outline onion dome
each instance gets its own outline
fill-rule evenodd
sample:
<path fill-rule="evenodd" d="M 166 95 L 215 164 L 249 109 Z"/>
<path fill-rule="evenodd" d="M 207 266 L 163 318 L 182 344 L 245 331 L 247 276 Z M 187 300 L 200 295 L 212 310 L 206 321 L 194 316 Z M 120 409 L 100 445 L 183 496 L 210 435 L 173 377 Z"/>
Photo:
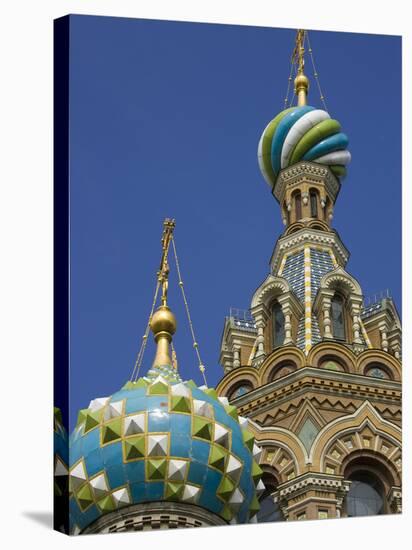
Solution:
<path fill-rule="evenodd" d="M 251 521 L 259 509 L 258 493 L 265 489 L 260 479 L 262 472 L 258 464 L 260 452 L 248 427 L 248 420 L 238 416 L 235 407 L 231 406 L 226 398 L 219 398 L 214 390 L 205 386 L 199 387 L 192 381 L 182 381 L 169 354 L 169 346 L 176 328 L 176 318 L 167 305 L 168 279 L 169 270 L 167 256 L 175 221 L 166 219 L 162 241 L 162 258 L 158 275 L 158 286 L 162 286 L 161 304 L 148 320 L 157 348 L 152 367 L 144 377 L 129 382 L 113 395 L 92 400 L 87 408 L 79 412 L 77 424 L 70 438 L 70 520 L 72 533 L 81 532 L 102 516 L 131 505 L 147 503 L 172 502 L 201 507 L 225 522 L 244 523 Z M 183 289 L 178 267 L 179 285 Z M 202 369 L 198 347 L 194 342 Z M 188 302 L 183 294 L 186 307 Z"/>
<path fill-rule="evenodd" d="M 262 174 L 269 186 L 273 189 L 280 171 L 300 161 L 307 161 L 327 165 L 336 177 L 344 177 L 346 173 L 346 167 L 352 157 L 347 149 L 348 143 L 348 138 L 341 130 L 341 124 L 336 120 L 332 119 L 326 111 L 307 105 L 302 105 L 289 108 L 282 111 L 267 125 L 261 137 L 258 148 L 258 161 Z"/>
<path fill-rule="evenodd" d="M 72 532 L 80 532 L 102 515 L 132 504 L 166 501 L 175 501 L 200 506 L 229 522 L 238 523 L 249 522 L 259 509 L 257 493 L 264 488 L 260 478 L 262 472 L 256 460 L 260 452 L 251 433 L 247 428 L 247 420 L 237 415 L 236 408 L 230 405 L 226 398 L 219 398 L 214 390 L 197 386 L 193 381 L 183 382 L 171 364 L 152 368 L 147 375 L 136 382 L 129 382 L 119 391 L 109 397 L 98 398 L 91 401 L 88 408 L 80 411 L 77 425 L 70 439 L 70 513 Z"/>
<path fill-rule="evenodd" d="M 63 424 L 61 410 L 55 407 L 54 410 L 54 504 L 54 523 L 55 529 L 63 532 L 67 532 L 67 515 L 66 511 L 68 491 L 68 470 L 69 444 L 67 432 Z"/>

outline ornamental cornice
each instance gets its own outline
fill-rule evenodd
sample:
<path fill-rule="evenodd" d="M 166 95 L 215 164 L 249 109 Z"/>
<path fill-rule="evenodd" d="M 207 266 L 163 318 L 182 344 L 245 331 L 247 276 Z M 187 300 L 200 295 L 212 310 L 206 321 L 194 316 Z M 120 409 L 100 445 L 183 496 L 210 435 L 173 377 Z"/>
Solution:
<path fill-rule="evenodd" d="M 340 239 L 335 231 L 328 232 L 309 228 L 304 228 L 290 235 L 280 237 L 277 242 L 270 261 L 271 270 L 275 273 L 278 271 L 280 262 L 285 253 L 291 253 L 296 250 L 301 249 L 304 244 L 309 243 L 317 246 L 322 245 L 332 248 L 336 255 L 338 263 L 343 267 L 349 259 L 349 252 Z"/>
<path fill-rule="evenodd" d="M 348 492 L 350 487 L 350 482 L 345 480 L 340 476 L 334 476 L 318 474 L 308 472 L 292 480 L 290 480 L 279 486 L 277 493 L 277 498 L 289 498 L 313 489 L 336 493 Z"/>
<path fill-rule="evenodd" d="M 306 162 L 299 162 L 281 171 L 277 179 L 274 187 L 273 194 L 278 201 L 281 202 L 286 188 L 287 187 L 304 181 L 310 183 L 323 183 L 326 188 L 334 202 L 340 189 L 340 184 L 337 179 L 332 173 L 328 167 L 316 163 Z"/>

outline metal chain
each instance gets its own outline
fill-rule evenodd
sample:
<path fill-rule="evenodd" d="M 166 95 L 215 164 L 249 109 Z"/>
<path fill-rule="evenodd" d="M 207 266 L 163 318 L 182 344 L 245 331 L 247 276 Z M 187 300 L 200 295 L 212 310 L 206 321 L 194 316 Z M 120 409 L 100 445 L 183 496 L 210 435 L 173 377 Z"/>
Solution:
<path fill-rule="evenodd" d="M 198 360 L 199 364 L 199 369 L 202 375 L 205 384 L 207 387 L 207 382 L 205 374 L 205 367 L 202 362 L 197 341 L 195 335 L 188 304 L 185 293 L 182 279 L 180 269 L 175 243 L 173 235 L 171 239 L 173 249 L 176 266 L 179 282 L 185 307 L 189 325 L 192 337 L 193 342 L 193 346 L 197 355 Z"/>
<path fill-rule="evenodd" d="M 317 85 L 319 92 L 320 98 L 326 111 L 327 111 L 327 105 L 326 107 L 325 97 L 322 91 L 320 84 L 318 73 L 315 65 L 313 53 L 310 42 L 308 33 L 306 30 L 305 35 L 308 46 L 308 52 L 309 52 L 312 64 L 314 75 Z"/>
<path fill-rule="evenodd" d="M 291 58 L 290 69 L 290 73 L 289 73 L 287 90 L 286 95 L 284 101 L 284 109 L 286 109 L 288 105 L 287 105 L 289 100 L 290 90 L 292 79 L 293 67 L 294 69 L 295 62 L 293 58 Z"/>
<path fill-rule="evenodd" d="M 157 301 L 157 298 L 160 286 L 160 281 L 158 280 L 157 282 L 151 309 L 148 321 L 145 332 L 142 338 L 142 343 L 138 354 L 136 360 L 132 373 L 131 378 L 132 381 L 138 378 L 143 359 L 144 353 L 146 348 L 148 336 L 155 306 Z"/>

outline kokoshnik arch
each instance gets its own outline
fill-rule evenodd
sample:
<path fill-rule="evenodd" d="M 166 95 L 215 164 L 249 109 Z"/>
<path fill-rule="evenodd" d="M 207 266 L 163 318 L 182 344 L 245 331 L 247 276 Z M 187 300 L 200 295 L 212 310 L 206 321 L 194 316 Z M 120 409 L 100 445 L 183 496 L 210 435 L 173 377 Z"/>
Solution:
<path fill-rule="evenodd" d="M 307 105 L 309 80 L 305 73 L 305 48 L 312 54 L 306 31 L 298 30 L 292 58 L 290 82 L 295 68 L 294 88 L 297 105 L 288 105 L 265 127 L 258 146 L 258 161 L 263 176 L 280 207 L 285 229 L 272 254 L 269 274 L 253 294 L 248 312 L 232 311 L 225 321 L 219 358 L 225 374 L 215 390 L 180 378 L 172 342 L 177 320 L 168 305 L 169 247 L 173 248 L 184 301 L 187 307 L 173 236 L 174 220 L 165 220 L 157 288 L 142 348 L 130 380 L 112 395 L 92 399 L 88 407 L 79 411 L 78 422 L 69 440 L 57 410 L 55 414 L 55 496 L 57 513 L 68 501 L 70 522 L 57 515 L 57 527 L 73 534 L 212 525 L 394 513 L 401 512 L 401 324 L 393 301 L 387 297 L 365 307 L 361 286 L 345 269 L 349 254 L 332 224 L 334 206 L 350 160 L 347 136 L 326 110 Z M 150 371 L 139 376 L 150 327 L 158 349 Z M 189 313 L 188 317 L 201 372 L 205 374 Z M 162 304 L 155 310 L 159 291 Z"/>

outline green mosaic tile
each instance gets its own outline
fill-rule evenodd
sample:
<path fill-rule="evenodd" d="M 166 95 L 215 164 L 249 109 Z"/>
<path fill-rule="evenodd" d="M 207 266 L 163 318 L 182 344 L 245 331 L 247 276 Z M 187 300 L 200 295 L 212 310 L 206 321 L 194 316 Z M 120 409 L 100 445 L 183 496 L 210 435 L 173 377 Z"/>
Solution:
<path fill-rule="evenodd" d="M 88 412 L 89 412 L 88 409 L 81 409 L 78 414 L 78 416 L 76 426 L 78 426 L 84 422 L 85 422 Z"/>
<path fill-rule="evenodd" d="M 231 405 L 229 405 L 225 407 L 226 412 L 235 420 L 238 422 L 238 415 L 236 407 Z"/>
<path fill-rule="evenodd" d="M 102 427 L 102 440 L 103 444 L 111 443 L 120 439 L 122 434 L 122 418 L 117 418 L 106 423 Z"/>
<path fill-rule="evenodd" d="M 249 431 L 247 430 L 243 430 L 242 433 L 243 437 L 243 441 L 250 451 L 251 452 L 253 452 L 254 439 L 254 435 Z"/>
<path fill-rule="evenodd" d="M 168 394 L 169 388 L 168 384 L 160 380 L 156 382 L 151 384 L 148 388 L 148 395 L 163 395 Z"/>
<path fill-rule="evenodd" d="M 204 393 L 209 396 L 217 400 L 218 400 L 218 395 L 216 391 L 212 388 L 208 388 L 204 390 Z"/>
<path fill-rule="evenodd" d="M 105 513 L 112 511 L 116 508 L 115 504 L 111 495 L 107 495 L 106 497 L 98 501 L 97 504 L 101 510 Z"/>
<path fill-rule="evenodd" d="M 191 402 L 189 398 L 181 396 L 172 396 L 171 401 L 171 411 L 175 412 L 184 413 L 190 413 L 191 411 Z"/>
<path fill-rule="evenodd" d="M 165 494 L 165 498 L 168 500 L 179 500 L 182 498 L 184 489 L 184 484 L 182 483 L 170 483 L 170 482 L 166 484 Z"/>
<path fill-rule="evenodd" d="M 229 522 L 233 517 L 234 514 L 230 507 L 227 505 L 225 505 L 220 513 L 220 514 L 223 518 L 224 519 Z"/>
<path fill-rule="evenodd" d="M 249 507 L 249 516 L 252 517 L 259 511 L 260 507 L 259 501 L 258 500 L 256 494 L 254 494 L 253 498 Z"/>
<path fill-rule="evenodd" d="M 233 482 L 229 477 L 225 476 L 224 476 L 221 481 L 218 487 L 216 494 L 222 499 L 226 502 L 229 500 L 235 488 L 235 484 Z"/>
<path fill-rule="evenodd" d="M 101 416 L 102 418 L 103 409 L 93 412 L 89 412 L 86 414 L 85 423 L 84 433 L 86 433 L 90 431 L 96 427 L 100 424 Z"/>
<path fill-rule="evenodd" d="M 195 437 L 209 441 L 211 441 L 212 437 L 212 431 L 213 427 L 212 423 L 207 418 L 195 416 L 193 418 L 193 437 Z"/>
<path fill-rule="evenodd" d="M 166 476 L 167 463 L 167 459 L 151 459 L 146 461 L 147 473 L 147 479 L 151 481 L 157 481 L 164 480 Z"/>
<path fill-rule="evenodd" d="M 129 437 L 123 441 L 123 452 L 124 462 L 128 462 L 143 458 L 145 455 L 145 435 L 138 435 L 140 436 Z"/>
<path fill-rule="evenodd" d="M 93 502 L 93 497 L 92 492 L 90 486 L 86 484 L 76 493 L 77 500 L 82 511 L 86 510 Z"/>
<path fill-rule="evenodd" d="M 262 475 L 263 473 L 263 471 L 260 467 L 256 462 L 257 461 L 253 461 L 252 466 L 252 477 L 255 483 L 257 483 Z"/>
<path fill-rule="evenodd" d="M 227 453 L 224 449 L 212 444 L 209 459 L 209 464 L 222 472 L 225 472 L 225 467 L 227 459 Z"/>

